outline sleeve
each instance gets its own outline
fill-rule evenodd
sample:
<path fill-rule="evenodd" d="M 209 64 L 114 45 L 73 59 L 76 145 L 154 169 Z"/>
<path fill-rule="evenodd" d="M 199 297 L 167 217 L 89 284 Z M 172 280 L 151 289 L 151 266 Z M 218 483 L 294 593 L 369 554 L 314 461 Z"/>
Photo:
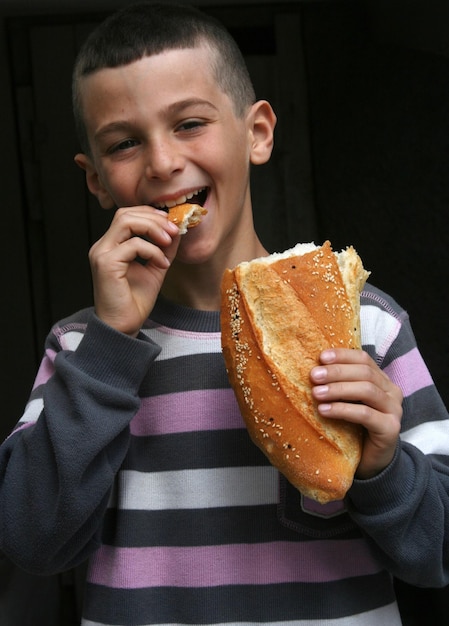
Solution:
<path fill-rule="evenodd" d="M 129 439 L 129 424 L 140 405 L 138 391 L 144 376 L 160 349 L 143 336 L 133 339 L 114 330 L 92 315 L 87 324 L 84 335 L 75 350 L 62 349 L 54 330 L 46 340 L 46 354 L 39 375 L 46 378 L 45 382 L 37 381 L 23 418 L 0 448 L 0 549 L 21 568 L 32 573 L 50 574 L 67 569 L 81 562 L 98 547 L 103 517 L 114 478 L 127 452 Z"/>
<path fill-rule="evenodd" d="M 416 341 L 407 316 L 394 301 L 378 292 L 371 299 L 365 311 L 366 334 L 364 344 L 392 380 L 402 389 L 404 396 L 401 435 L 393 461 L 380 475 L 368 480 L 355 480 L 349 492 L 348 504 L 351 516 L 371 541 L 374 549 L 392 574 L 413 585 L 427 587 L 440 587 L 449 584 L 449 455 L 449 416 L 416 345 Z"/>

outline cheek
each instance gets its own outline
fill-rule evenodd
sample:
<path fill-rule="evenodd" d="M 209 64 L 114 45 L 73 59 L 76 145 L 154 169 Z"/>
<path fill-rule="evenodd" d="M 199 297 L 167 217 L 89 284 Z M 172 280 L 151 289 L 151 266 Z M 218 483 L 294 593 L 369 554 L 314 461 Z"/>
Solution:
<path fill-rule="evenodd" d="M 239 196 L 246 193 L 247 186 L 249 183 L 249 178 L 250 166 L 249 157 L 245 145 L 239 144 L 241 145 L 234 145 L 232 149 L 228 153 L 228 157 L 224 165 L 230 191 L 233 192 Z"/>
<path fill-rule="evenodd" d="M 111 168 L 107 173 L 107 185 L 110 193 L 119 207 L 128 206 L 134 206 L 137 202 L 137 196 L 139 179 L 137 177 L 135 172 L 127 170 L 123 168 Z"/>
<path fill-rule="evenodd" d="M 203 164 L 210 170 L 214 169 L 215 171 L 223 176 L 236 175 L 240 174 L 249 167 L 249 161 L 250 157 L 248 145 L 241 131 L 231 127 L 228 133 L 223 129 L 212 137 L 209 137 L 208 141 L 202 145 Z"/>

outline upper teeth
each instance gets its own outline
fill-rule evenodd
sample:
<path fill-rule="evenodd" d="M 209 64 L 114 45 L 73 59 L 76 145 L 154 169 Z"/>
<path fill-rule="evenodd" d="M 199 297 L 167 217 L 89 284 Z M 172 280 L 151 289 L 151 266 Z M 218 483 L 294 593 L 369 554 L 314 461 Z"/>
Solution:
<path fill-rule="evenodd" d="M 179 197 L 174 200 L 168 201 L 164 203 L 155 203 L 154 207 L 163 209 L 166 208 L 171 208 L 178 205 L 186 203 L 189 199 L 203 191 L 206 187 L 202 188 L 188 194 Z"/>

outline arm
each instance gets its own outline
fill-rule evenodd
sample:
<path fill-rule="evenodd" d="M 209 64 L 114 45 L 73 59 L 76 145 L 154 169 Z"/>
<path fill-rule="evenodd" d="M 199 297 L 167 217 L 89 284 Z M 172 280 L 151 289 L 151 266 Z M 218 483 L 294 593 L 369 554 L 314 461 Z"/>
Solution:
<path fill-rule="evenodd" d="M 107 232 L 90 250 L 90 258 L 94 287 L 95 315 L 91 312 L 86 319 L 67 319 L 62 327 L 56 327 L 47 339 L 45 360 L 24 417 L 17 428 L 0 449 L 0 549 L 22 568 L 38 573 L 49 573 L 73 566 L 81 561 L 98 546 L 103 516 L 115 476 L 128 450 L 129 423 L 141 405 L 138 394 L 141 381 L 160 349 L 139 335 L 140 329 L 153 307 L 168 268 L 179 243 L 178 228 L 168 221 L 166 213 L 147 207 L 131 207 L 117 211 Z"/>
<path fill-rule="evenodd" d="M 379 291 L 364 296 L 370 310 L 362 319 L 365 351 L 337 351 L 323 355 L 327 392 L 323 392 L 323 372 L 316 389 L 318 401 L 324 404 L 323 415 L 348 419 L 362 424 L 367 429 L 361 462 L 353 485 L 348 494 L 348 507 L 354 520 L 372 540 L 376 550 L 388 569 L 396 576 L 412 584 L 427 586 L 441 586 L 449 583 L 449 531 L 446 520 L 449 513 L 449 421 L 447 412 L 434 386 L 429 373 L 420 355 L 407 317 L 392 300 Z"/>
<path fill-rule="evenodd" d="M 41 408 L 38 419 L 21 423 L 0 449 L 0 525 L 0 544 L 5 553 L 22 568 L 37 573 L 50 573 L 70 567 L 80 562 L 98 546 L 102 520 L 114 478 L 128 449 L 129 423 L 139 407 L 138 389 L 143 376 L 160 350 L 145 339 L 132 339 L 110 328 L 92 314 L 88 319 L 85 334 L 76 350 L 59 350 L 55 356 L 56 336 L 53 332 L 47 341 L 47 352 L 51 357 L 51 363 L 46 363 L 45 370 L 54 369 L 48 380 L 34 391 L 29 411 Z"/>

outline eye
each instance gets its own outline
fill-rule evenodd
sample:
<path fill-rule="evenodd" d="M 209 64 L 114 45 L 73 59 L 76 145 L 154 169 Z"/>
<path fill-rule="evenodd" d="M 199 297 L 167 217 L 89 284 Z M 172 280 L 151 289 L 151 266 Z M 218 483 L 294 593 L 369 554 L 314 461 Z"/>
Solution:
<path fill-rule="evenodd" d="M 203 121 L 198 119 L 190 119 L 184 121 L 177 126 L 177 130 L 180 131 L 193 131 L 206 125 L 207 124 Z"/>
<path fill-rule="evenodd" d="M 126 139 L 112 146 L 109 151 L 111 153 L 127 150 L 131 148 L 132 148 L 138 144 L 138 141 L 134 139 Z"/>

